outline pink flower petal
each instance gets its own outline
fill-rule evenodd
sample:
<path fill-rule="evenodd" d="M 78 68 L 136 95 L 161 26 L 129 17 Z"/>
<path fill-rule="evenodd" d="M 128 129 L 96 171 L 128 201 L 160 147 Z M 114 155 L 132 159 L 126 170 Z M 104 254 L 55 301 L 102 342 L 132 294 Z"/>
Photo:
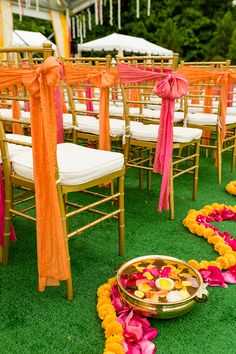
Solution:
<path fill-rule="evenodd" d="M 144 341 L 139 342 L 139 346 L 141 347 L 141 353 L 144 354 L 155 354 L 156 350 L 154 343 L 151 342 L 147 340 L 142 340 Z"/>
<path fill-rule="evenodd" d="M 161 270 L 160 275 L 160 277 L 164 277 L 168 278 L 170 276 L 171 272 L 171 268 L 169 267 L 165 267 Z"/>

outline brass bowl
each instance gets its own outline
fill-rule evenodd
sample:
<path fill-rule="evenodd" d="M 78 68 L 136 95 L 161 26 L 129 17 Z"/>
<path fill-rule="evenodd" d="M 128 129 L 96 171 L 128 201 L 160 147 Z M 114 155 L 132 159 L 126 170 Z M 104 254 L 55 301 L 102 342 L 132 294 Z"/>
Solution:
<path fill-rule="evenodd" d="M 119 291 L 123 300 L 136 312 L 142 315 L 147 316 L 153 317 L 161 319 L 165 319 L 177 317 L 184 314 L 188 312 L 199 302 L 206 302 L 208 298 L 208 292 L 206 289 L 206 284 L 204 284 L 200 273 L 192 267 L 185 262 L 176 258 L 160 255 L 153 255 L 149 256 L 145 256 L 136 258 L 127 262 L 121 266 L 117 272 L 117 282 Z M 138 262 L 147 262 L 158 261 L 156 260 L 164 261 L 168 261 L 178 265 L 179 264 L 184 265 L 196 278 L 199 284 L 195 291 L 192 295 L 187 298 L 180 301 L 170 302 L 164 302 L 156 301 L 148 299 L 141 299 L 127 291 L 125 287 L 121 283 L 121 279 L 122 275 L 128 273 L 128 269 L 134 264 Z"/>

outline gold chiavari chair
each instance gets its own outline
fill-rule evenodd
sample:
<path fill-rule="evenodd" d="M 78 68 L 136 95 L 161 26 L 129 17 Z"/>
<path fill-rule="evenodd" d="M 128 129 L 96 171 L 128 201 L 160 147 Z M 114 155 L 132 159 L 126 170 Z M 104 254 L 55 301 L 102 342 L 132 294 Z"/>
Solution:
<path fill-rule="evenodd" d="M 153 169 L 153 159 L 158 137 L 159 119 L 159 112 L 157 117 L 147 117 L 144 112 L 150 101 L 153 105 L 155 101 L 150 99 L 152 90 L 155 82 L 144 82 L 132 84 L 121 84 L 124 105 L 126 126 L 125 161 L 127 168 L 135 168 L 139 170 L 139 187 L 142 188 L 143 180 L 143 171 L 147 171 L 148 175 L 147 182 L 147 187 L 149 191 L 151 187 L 151 176 Z M 174 154 L 172 162 L 170 184 L 170 218 L 174 220 L 174 180 L 178 177 L 185 173 L 193 174 L 193 199 L 196 199 L 198 184 L 199 148 L 202 131 L 198 129 L 191 129 L 183 127 L 173 126 L 173 150 Z M 140 65 L 144 68 L 148 68 L 152 70 L 157 67 L 159 63 L 158 58 L 154 57 L 143 57 L 142 65 L 137 61 L 140 57 L 125 57 L 121 58 L 117 58 L 117 62 L 135 66 Z M 141 106 L 139 114 L 133 114 L 130 110 L 130 104 L 136 103 L 130 97 L 130 89 L 136 89 L 140 92 L 138 101 L 135 101 Z M 187 147 L 187 155 L 181 156 L 180 152 Z M 159 70 L 163 70 L 161 66 Z M 170 59 L 169 57 L 168 64 Z"/>
<path fill-rule="evenodd" d="M 117 220 L 118 224 L 119 242 L 119 254 L 123 255 L 124 249 L 124 159 L 122 154 L 114 152 L 97 150 L 83 147 L 72 143 L 63 143 L 57 145 L 57 172 L 55 176 L 55 181 L 61 216 L 61 221 L 65 237 L 65 242 L 69 264 L 70 262 L 68 243 L 69 239 L 94 226 L 110 218 Z M 4 243 L 2 248 L 0 248 L 0 261 L 5 266 L 8 262 L 10 229 L 12 217 L 16 215 L 38 222 L 34 214 L 36 196 L 32 195 L 34 192 L 34 176 L 31 143 L 31 137 L 25 137 L 25 139 L 21 139 L 13 134 L 6 135 L 5 130 L 5 123 L 13 123 L 19 125 L 30 126 L 30 120 L 18 119 L 0 116 L 0 140 L 5 192 L 4 238 Z M 29 93 L 26 87 L 22 84 L 14 87 L 14 96 L 10 95 L 8 88 L 1 93 L 0 98 L 8 102 L 21 101 L 27 101 L 29 98 Z M 110 195 L 104 194 L 99 190 L 99 192 L 94 191 L 93 187 L 104 185 L 116 179 L 118 184 L 118 191 Z M 67 283 L 67 299 L 73 299 L 73 289 L 71 271 Z M 16 187 L 25 191 L 25 193 L 29 193 L 28 202 L 30 205 L 21 204 L 26 201 L 24 193 L 23 200 L 21 193 L 13 193 Z M 84 218 L 84 224 L 80 219 L 81 214 L 87 212 L 97 217 L 92 220 Z M 70 221 L 72 217 L 77 217 L 76 222 L 76 228 L 72 229 Z M 84 194 L 86 198 L 94 198 L 85 205 L 81 205 Z M 105 202 L 109 206 L 107 210 L 101 209 Z M 12 146 L 21 146 L 16 153 Z M 73 193 L 74 199 L 69 198 Z M 74 202 L 75 198 L 81 202 Z M 117 201 L 111 205 L 110 201 Z M 27 52 L 27 48 L 23 53 Z"/>
<path fill-rule="evenodd" d="M 222 83 L 212 82 L 212 80 L 206 80 L 203 82 L 195 83 L 189 87 L 189 91 L 185 97 L 185 121 L 187 126 L 189 127 L 201 129 L 206 132 L 203 136 L 201 142 L 201 148 L 206 149 L 208 156 L 208 150 L 212 151 L 216 160 L 217 170 L 217 175 L 218 183 L 221 183 L 222 179 L 222 154 L 225 152 L 231 152 L 231 171 L 233 172 L 235 168 L 236 154 L 236 115 L 231 115 L 226 112 L 226 120 L 225 124 L 226 132 L 224 139 L 222 139 L 222 126 L 221 122 L 222 108 L 221 101 Z"/>

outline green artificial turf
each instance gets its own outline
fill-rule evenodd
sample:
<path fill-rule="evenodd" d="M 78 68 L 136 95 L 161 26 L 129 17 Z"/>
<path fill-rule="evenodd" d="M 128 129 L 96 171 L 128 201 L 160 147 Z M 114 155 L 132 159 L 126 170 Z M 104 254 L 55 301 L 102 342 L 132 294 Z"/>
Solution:
<path fill-rule="evenodd" d="M 126 175 L 125 200 L 126 213 L 125 257 L 118 257 L 117 224 L 110 220 L 100 224 L 70 241 L 70 247 L 75 297 L 71 303 L 65 299 L 65 286 L 48 288 L 42 293 L 37 292 L 37 273 L 35 235 L 35 225 L 30 221 L 14 218 L 14 226 L 19 240 L 11 246 L 9 263 L 8 267 L 0 267 L 0 350 L 1 354 L 56 353 L 103 354 L 104 336 L 96 310 L 96 289 L 114 275 L 115 269 L 121 262 L 143 255 L 158 254 L 171 256 L 186 260 L 194 258 L 198 260 L 212 260 L 218 256 L 206 239 L 190 234 L 181 222 L 191 208 L 199 209 L 205 205 L 217 202 L 235 206 L 236 198 L 226 193 L 225 186 L 229 181 L 236 179 L 236 175 L 231 173 L 229 156 L 225 155 L 223 162 L 223 181 L 221 185 L 217 184 L 217 173 L 212 159 L 201 157 L 200 164 L 198 201 L 191 201 L 191 189 L 192 181 L 190 176 L 182 176 L 175 181 L 175 204 L 176 216 L 174 221 L 170 221 L 168 212 L 159 214 L 156 210 L 160 179 L 157 175 L 153 177 L 151 192 L 138 191 L 137 171 L 129 170 Z M 230 285 L 228 289 L 213 287 L 209 288 L 209 301 L 204 304 L 197 304 L 191 312 L 179 318 L 166 320 L 151 319 L 151 325 L 157 328 L 159 333 L 155 341 L 158 354 L 236 354 L 235 328 L 236 324 L 236 285 Z M 235 235 L 236 229 L 234 222 L 226 222 L 220 226 L 222 230 L 228 230 Z"/>

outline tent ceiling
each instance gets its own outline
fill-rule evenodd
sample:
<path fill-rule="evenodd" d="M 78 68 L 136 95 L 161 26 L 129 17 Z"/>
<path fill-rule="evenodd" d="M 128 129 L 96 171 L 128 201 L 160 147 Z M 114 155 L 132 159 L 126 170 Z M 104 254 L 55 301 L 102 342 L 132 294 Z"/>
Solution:
<path fill-rule="evenodd" d="M 73 1 L 65 0 L 49 0 L 51 1 L 44 0 L 40 0 L 39 3 L 39 9 L 42 11 L 47 11 L 51 9 L 59 11 L 63 11 L 67 8 L 74 13 L 81 11 L 86 8 L 94 4 L 95 0 L 71 0 Z M 30 10 L 31 9 L 36 9 L 36 0 L 31 0 Z M 18 0 L 13 0 L 12 3 L 14 6 L 18 6 Z"/>
<path fill-rule="evenodd" d="M 119 52 L 123 51 L 128 52 L 132 52 L 141 54 L 156 55 L 162 55 L 166 56 L 174 54 L 172 51 L 159 46 L 146 40 L 142 38 L 126 35 L 114 33 L 113 34 L 79 45 L 78 49 L 82 51 L 92 51 L 90 50 L 99 51 L 103 51 L 101 50 L 110 51 L 116 50 Z"/>

